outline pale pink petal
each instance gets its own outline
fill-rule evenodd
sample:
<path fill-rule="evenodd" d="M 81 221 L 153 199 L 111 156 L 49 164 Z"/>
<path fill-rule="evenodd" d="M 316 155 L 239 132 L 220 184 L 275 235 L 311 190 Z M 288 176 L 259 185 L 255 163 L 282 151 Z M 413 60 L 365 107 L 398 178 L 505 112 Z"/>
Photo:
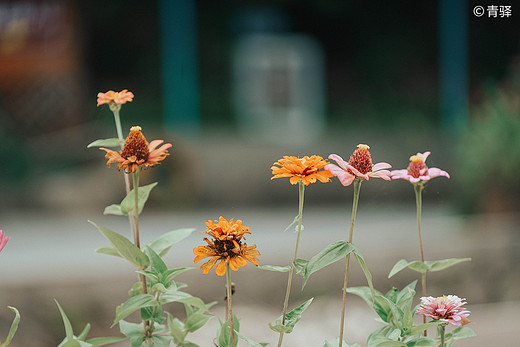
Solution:
<path fill-rule="evenodd" d="M 328 164 L 326 165 L 325 165 L 324 169 L 328 171 L 339 179 L 342 184 L 342 185 L 347 186 L 351 184 L 354 179 L 355 176 L 354 176 L 348 172 L 337 166 L 333 164 Z"/>
<path fill-rule="evenodd" d="M 376 172 L 372 172 L 368 173 L 368 176 L 373 177 L 381 178 L 385 180 L 390 181 L 391 180 L 390 176 L 391 174 L 389 170 L 380 170 Z"/>
<path fill-rule="evenodd" d="M 450 178 L 450 176 L 447 172 L 442 170 L 438 168 L 429 168 L 429 172 L 428 173 L 431 178 L 437 177 L 439 176 L 443 176 L 449 178 Z"/>
<path fill-rule="evenodd" d="M 391 165 L 385 162 L 379 162 L 381 163 L 374 164 L 372 170 L 373 172 L 384 169 L 388 169 L 391 168 Z"/>
<path fill-rule="evenodd" d="M 347 164 L 348 169 L 350 169 L 355 176 L 363 178 L 367 180 L 369 180 L 369 176 L 366 174 L 361 173 L 361 172 L 351 165 Z"/>
<path fill-rule="evenodd" d="M 148 145 L 148 148 L 151 153 L 157 146 L 163 142 L 165 141 L 163 140 L 155 140 L 151 141 Z"/>
<path fill-rule="evenodd" d="M 425 152 L 421 154 L 422 153 L 417 153 L 417 155 L 419 155 L 423 158 L 423 162 L 425 162 L 427 158 L 427 157 L 432 153 L 428 151 L 426 152 Z"/>
<path fill-rule="evenodd" d="M 328 158 L 328 159 L 333 160 L 335 160 L 340 167 L 345 170 L 347 170 L 348 166 L 348 162 L 345 162 L 339 155 L 335 154 L 330 154 Z"/>

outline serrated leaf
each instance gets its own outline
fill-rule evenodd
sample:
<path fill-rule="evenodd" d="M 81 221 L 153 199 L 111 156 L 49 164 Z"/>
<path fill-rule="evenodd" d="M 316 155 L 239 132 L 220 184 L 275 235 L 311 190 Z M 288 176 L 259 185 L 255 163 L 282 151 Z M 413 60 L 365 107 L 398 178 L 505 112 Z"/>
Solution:
<path fill-rule="evenodd" d="M 138 214 L 141 214 L 142 211 L 151 191 L 158 183 L 157 182 L 144 186 L 138 187 Z M 132 189 L 123 200 L 120 205 L 121 211 L 124 215 L 132 214 L 133 215 L 135 211 L 135 191 L 136 190 Z"/>
<path fill-rule="evenodd" d="M 104 227 L 98 226 L 93 221 L 88 221 L 92 224 L 106 237 L 113 247 L 120 255 L 131 263 L 135 265 L 141 269 L 145 269 L 149 264 L 149 259 L 141 250 L 125 237 Z"/>
<path fill-rule="evenodd" d="M 102 346 L 126 340 L 128 338 L 126 337 L 100 337 L 96 338 L 93 338 L 86 341 L 86 342 L 91 344 L 91 345 L 96 347 L 98 346 Z"/>
<path fill-rule="evenodd" d="M 114 256 L 122 258 L 122 257 L 114 248 L 108 247 L 101 247 L 97 249 L 96 248 L 95 253 L 97 253 Z"/>
<path fill-rule="evenodd" d="M 8 335 L 6 339 L 0 346 L 0 347 L 4 347 L 8 346 L 11 342 L 18 328 L 20 320 L 20 315 L 18 310 L 14 307 L 8 306 L 9 309 L 15 313 L 15 318 L 14 318 L 8 333 Z"/>
<path fill-rule="evenodd" d="M 151 306 L 156 302 L 153 296 L 149 294 L 140 294 L 130 298 L 122 305 L 118 307 L 114 321 L 112 325 L 113 326 L 129 315 L 138 310 L 144 307 Z"/>
<path fill-rule="evenodd" d="M 310 259 L 307 265 L 303 274 L 302 289 L 304 288 L 311 274 L 323 268 L 324 267 L 344 258 L 348 253 L 352 252 L 355 248 L 352 244 L 344 241 L 337 241 L 337 242 L 330 244 L 317 254 Z"/>
<path fill-rule="evenodd" d="M 263 270 L 279 272 L 286 272 L 290 270 L 290 266 L 283 266 L 265 265 L 260 265 L 256 268 Z"/>
<path fill-rule="evenodd" d="M 124 141 L 117 138 L 109 138 L 107 139 L 99 139 L 92 142 L 88 145 L 87 144 L 87 148 L 98 147 L 120 147 L 124 145 Z"/>
<path fill-rule="evenodd" d="M 471 258 L 453 258 L 449 259 L 445 259 L 436 261 L 426 261 L 426 262 L 429 267 L 429 271 L 433 272 L 438 271 L 440 271 L 455 265 L 462 262 L 471 261 Z"/>
<path fill-rule="evenodd" d="M 120 204 L 113 204 L 111 205 L 106 207 L 103 213 L 105 215 L 123 215 L 125 214 L 121 211 L 121 207 Z"/>
<path fill-rule="evenodd" d="M 308 307 L 312 302 L 314 298 L 311 298 L 301 305 L 289 312 L 285 314 L 285 324 L 283 324 L 283 320 L 281 316 L 277 318 L 274 325 L 269 324 L 270 328 L 276 332 L 291 333 L 294 327 L 299 321 L 301 318 L 302 314 Z"/>
<path fill-rule="evenodd" d="M 182 228 L 165 233 L 155 240 L 148 243 L 147 246 L 151 247 L 159 256 L 163 257 L 174 244 L 188 237 L 196 229 L 192 228 Z"/>

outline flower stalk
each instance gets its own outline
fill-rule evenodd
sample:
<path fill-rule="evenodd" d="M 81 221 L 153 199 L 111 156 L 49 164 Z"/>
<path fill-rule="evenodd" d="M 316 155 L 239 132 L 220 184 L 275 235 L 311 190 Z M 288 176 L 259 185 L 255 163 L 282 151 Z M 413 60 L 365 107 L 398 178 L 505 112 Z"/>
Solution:
<path fill-rule="evenodd" d="M 282 325 L 285 325 L 286 316 L 290 294 L 294 269 L 298 253 L 302 224 L 304 197 L 305 186 L 302 179 L 300 179 L 299 184 L 299 200 L 298 217 L 297 237 L 293 261 L 292 261 L 288 276 L 288 280 L 284 302 L 282 317 Z M 278 347 L 282 347 L 284 332 L 280 332 Z"/>
<path fill-rule="evenodd" d="M 227 262 L 226 265 L 226 281 L 227 299 L 227 303 L 226 318 L 229 322 L 232 341 L 232 347 L 236 346 L 233 320 L 232 305 L 232 291 L 231 274 L 229 262 Z"/>
<path fill-rule="evenodd" d="M 422 202 L 422 191 L 424 187 L 423 181 L 416 182 L 418 183 L 413 183 L 416 199 L 417 218 L 418 230 L 419 243 L 421 256 L 421 260 L 424 264 L 425 261 L 421 229 L 421 224 Z M 426 271 L 421 271 L 421 277 L 422 297 L 426 297 L 427 290 L 426 287 Z M 423 315 L 423 323 L 426 323 L 426 317 L 427 316 Z M 427 336 L 427 330 L 424 330 L 424 336 Z"/>
<path fill-rule="evenodd" d="M 445 347 L 445 330 L 447 323 L 445 324 L 441 324 L 439 328 L 440 342 L 440 347 Z"/>
<path fill-rule="evenodd" d="M 345 273 L 343 286 L 342 301 L 342 306 L 340 327 L 339 340 L 339 347 L 342 347 L 343 338 L 344 330 L 345 310 L 346 304 L 346 294 L 348 279 L 349 261 L 350 257 L 350 253 L 346 255 Z M 349 243 L 352 243 L 354 226 L 357 210 L 361 184 L 363 179 L 361 178 L 355 178 L 353 184 L 354 182 L 354 191 L 352 212 L 350 225 L 349 238 Z"/>

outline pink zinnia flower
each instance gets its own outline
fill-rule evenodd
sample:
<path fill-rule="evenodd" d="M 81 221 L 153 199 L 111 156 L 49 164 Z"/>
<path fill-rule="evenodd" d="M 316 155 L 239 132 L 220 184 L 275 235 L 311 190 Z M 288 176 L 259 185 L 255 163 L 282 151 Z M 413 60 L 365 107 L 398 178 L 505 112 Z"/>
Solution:
<path fill-rule="evenodd" d="M 10 238 L 11 237 L 5 237 L 5 235 L 1 229 L 0 232 L 0 251 L 2 251 L 7 242 Z"/>
<path fill-rule="evenodd" d="M 338 154 L 331 154 L 328 158 L 337 162 L 338 165 L 330 164 L 326 165 L 324 168 L 330 172 L 339 179 L 343 186 L 349 186 L 354 180 L 357 177 L 368 180 L 371 177 L 381 178 L 388 181 L 390 180 L 390 171 L 385 169 L 391 168 L 390 164 L 383 162 L 378 163 L 373 165 L 368 145 L 363 144 L 359 144 L 351 156 L 348 162 L 344 161 Z"/>
<path fill-rule="evenodd" d="M 414 155 L 409 158 L 410 163 L 407 169 L 399 170 L 393 170 L 391 173 L 392 179 L 404 179 L 409 181 L 412 183 L 417 183 L 421 181 L 427 181 L 431 179 L 439 176 L 443 176 L 449 178 L 451 177 L 447 172 L 442 170 L 438 168 L 428 168 L 425 163 L 427 158 L 431 152 L 426 152 L 422 153 L 418 153 Z"/>
<path fill-rule="evenodd" d="M 435 320 L 438 320 L 450 323 L 456 326 L 459 326 L 468 324 L 472 321 L 465 317 L 469 316 L 470 311 L 465 310 L 462 306 L 467 303 L 456 295 L 449 295 L 435 298 L 430 296 L 421 298 L 421 303 L 415 314 L 421 314 L 430 317 Z"/>

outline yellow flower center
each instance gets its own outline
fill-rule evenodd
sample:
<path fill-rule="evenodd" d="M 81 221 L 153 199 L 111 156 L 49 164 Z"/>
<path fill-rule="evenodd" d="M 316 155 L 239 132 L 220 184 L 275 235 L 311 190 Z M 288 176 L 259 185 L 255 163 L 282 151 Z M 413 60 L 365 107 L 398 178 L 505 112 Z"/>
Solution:
<path fill-rule="evenodd" d="M 359 149 L 365 150 L 369 150 L 370 148 L 371 147 L 365 144 L 358 144 L 357 147 Z"/>
<path fill-rule="evenodd" d="M 412 162 L 424 162 L 423 157 L 418 155 L 414 155 L 409 158 L 409 160 Z"/>

